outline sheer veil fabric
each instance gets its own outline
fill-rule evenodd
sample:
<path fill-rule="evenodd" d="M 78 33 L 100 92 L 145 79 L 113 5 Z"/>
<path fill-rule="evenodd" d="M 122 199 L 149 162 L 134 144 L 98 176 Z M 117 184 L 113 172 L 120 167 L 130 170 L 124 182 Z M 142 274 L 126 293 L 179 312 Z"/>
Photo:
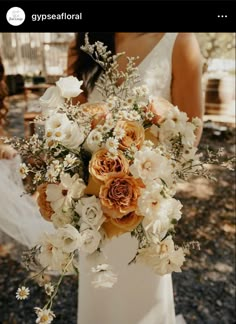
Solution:
<path fill-rule="evenodd" d="M 92 264 L 89 258 L 82 254 L 80 256 L 79 298 L 78 317 L 78 324 L 94 324 L 96 323 L 109 324 L 172 324 L 176 323 L 171 275 L 159 276 L 155 275 L 151 270 L 143 265 L 136 264 L 126 265 L 134 256 L 137 246 L 137 242 L 135 238 L 131 238 L 130 234 L 127 233 L 111 240 L 104 248 L 108 261 L 113 267 L 114 271 L 119 274 L 117 282 L 112 289 L 93 288 L 91 284 L 90 271 Z M 161 96 L 171 101 L 171 90 L 172 52 L 177 33 L 166 33 L 159 42 L 138 66 L 141 79 L 140 84 L 144 83 L 148 85 L 151 95 L 156 96 Z M 97 101 L 101 100 L 100 94 L 95 88 L 88 99 L 91 101 Z"/>
<path fill-rule="evenodd" d="M 24 189 L 20 175 L 18 170 L 21 162 L 20 157 L 18 156 L 11 160 L 4 159 L 0 160 L 0 229 L 17 241 L 21 244 L 30 248 L 34 246 L 44 232 L 52 232 L 54 229 L 52 224 L 44 220 L 40 214 L 36 202 L 28 195 L 24 194 Z"/>

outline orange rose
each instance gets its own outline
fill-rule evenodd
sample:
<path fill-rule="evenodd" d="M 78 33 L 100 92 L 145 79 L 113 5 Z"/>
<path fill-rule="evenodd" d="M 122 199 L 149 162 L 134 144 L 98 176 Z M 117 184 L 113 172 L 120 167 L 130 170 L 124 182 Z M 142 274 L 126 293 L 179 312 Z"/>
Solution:
<path fill-rule="evenodd" d="M 99 196 L 101 203 L 103 212 L 110 217 L 115 218 L 121 218 L 125 215 L 136 210 L 137 205 L 137 201 L 140 195 L 140 183 L 134 178 L 123 173 L 115 173 L 109 175 L 107 181 L 101 186 Z"/>
<path fill-rule="evenodd" d="M 84 192 L 84 194 L 89 195 L 95 195 L 97 198 L 99 195 L 100 188 L 101 186 L 101 182 L 100 184 L 97 180 L 96 183 L 94 179 L 90 174 L 89 177 L 88 184 Z"/>
<path fill-rule="evenodd" d="M 141 222 L 143 220 L 143 216 L 139 216 L 134 213 L 136 212 L 132 212 L 120 218 L 108 218 L 106 222 L 103 223 L 103 227 L 105 231 L 107 236 L 110 238 L 114 236 L 118 236 L 126 232 L 130 232 L 136 228 Z"/>
<path fill-rule="evenodd" d="M 44 219 L 48 221 L 51 221 L 51 217 L 54 212 L 49 201 L 47 201 L 46 188 L 47 190 L 47 183 L 44 183 L 39 186 L 38 186 L 37 190 L 39 195 L 38 196 L 37 201 L 39 208 L 41 214 Z"/>
<path fill-rule="evenodd" d="M 92 120 L 92 128 L 95 128 L 97 124 L 104 122 L 106 116 L 108 112 L 108 109 L 106 104 L 101 102 L 96 102 L 98 103 L 86 103 L 81 105 L 80 107 L 82 107 L 83 111 L 91 117 L 93 117 Z"/>
<path fill-rule="evenodd" d="M 115 130 L 120 128 L 124 130 L 125 132 L 125 136 L 120 140 L 119 141 L 119 148 L 123 151 L 129 149 L 131 145 L 135 145 L 139 150 L 143 144 L 144 140 L 144 129 L 142 125 L 135 121 L 118 121 Z"/>
<path fill-rule="evenodd" d="M 111 158 L 108 154 L 108 150 L 103 148 L 103 149 L 98 150 L 92 157 L 89 164 L 89 171 L 91 175 L 95 180 L 103 182 L 107 179 L 110 173 L 119 172 L 128 173 L 129 169 L 129 164 L 127 160 L 124 155 L 120 152 L 118 152 L 118 155 Z"/>

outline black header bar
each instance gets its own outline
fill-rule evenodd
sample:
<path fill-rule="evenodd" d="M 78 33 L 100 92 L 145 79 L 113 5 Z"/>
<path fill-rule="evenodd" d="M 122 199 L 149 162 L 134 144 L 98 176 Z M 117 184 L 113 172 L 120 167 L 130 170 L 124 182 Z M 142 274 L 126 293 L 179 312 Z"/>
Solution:
<path fill-rule="evenodd" d="M 159 31 L 172 32 L 235 32 L 234 24 L 236 20 L 234 6 L 235 8 L 235 1 L 131 1 L 88 1 L 1 1 L 0 10 L 0 32 L 69 32 L 90 31 L 94 30 L 99 31 L 139 32 L 155 32 Z M 20 25 L 16 26 L 10 25 L 6 18 L 7 11 L 13 7 L 18 7 L 22 9 L 25 14 L 25 21 Z"/>

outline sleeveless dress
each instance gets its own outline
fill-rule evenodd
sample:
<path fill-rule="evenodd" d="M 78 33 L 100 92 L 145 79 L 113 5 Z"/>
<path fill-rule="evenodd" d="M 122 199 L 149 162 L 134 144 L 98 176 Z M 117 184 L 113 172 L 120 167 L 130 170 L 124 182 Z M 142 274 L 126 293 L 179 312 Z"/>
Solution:
<path fill-rule="evenodd" d="M 78 324 L 172 324 L 176 323 L 171 275 L 157 276 L 147 266 L 135 263 L 128 266 L 127 263 L 134 257 L 137 246 L 137 240 L 131 237 L 130 233 L 126 233 L 116 238 L 111 239 L 104 248 L 108 259 L 107 263 L 111 264 L 118 274 L 118 282 L 111 288 L 94 288 L 91 284 L 90 270 L 92 265 L 91 260 L 81 253 L 80 258 L 79 291 Z M 158 43 L 138 66 L 141 80 L 140 84 L 146 83 L 150 90 L 150 94 L 154 96 L 162 96 L 171 102 L 172 56 L 173 47 L 177 34 L 175 33 L 166 33 Z M 89 97 L 89 101 L 97 101 L 101 100 L 99 93 L 95 88 Z"/>

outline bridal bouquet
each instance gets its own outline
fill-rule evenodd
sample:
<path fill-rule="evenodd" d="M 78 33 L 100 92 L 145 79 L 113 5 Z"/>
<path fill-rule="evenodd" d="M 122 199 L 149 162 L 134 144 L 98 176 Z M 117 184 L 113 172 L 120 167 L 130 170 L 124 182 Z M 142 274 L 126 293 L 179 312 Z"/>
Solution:
<path fill-rule="evenodd" d="M 43 113 L 40 122 L 43 126 L 43 136 L 34 135 L 26 140 L 15 142 L 14 147 L 18 149 L 24 160 L 20 169 L 23 178 L 31 178 L 28 188 L 29 192 L 38 191 L 37 200 L 42 217 L 54 224 L 55 233 L 44 233 L 41 242 L 28 253 L 25 258 L 27 262 L 33 261 L 41 267 L 41 273 L 45 270 L 58 271 L 62 276 L 79 268 L 79 254 L 83 253 L 94 261 L 91 270 L 91 283 L 96 287 L 111 287 L 117 282 L 117 273 L 107 261 L 103 247 L 113 238 L 129 232 L 137 241 L 137 250 L 131 262 L 140 262 L 150 267 L 156 274 L 161 275 L 181 270 L 189 245 L 177 246 L 174 241 L 174 226 L 181 217 L 181 203 L 174 198 L 178 181 L 185 181 L 192 175 L 208 175 L 194 145 L 196 138 L 196 131 L 201 121 L 195 117 L 191 122 L 185 113 L 162 98 L 151 98 L 145 85 L 137 86 L 138 76 L 134 58 L 128 58 L 127 68 L 125 72 L 119 72 L 117 61 L 120 55 L 112 56 L 101 42 L 97 42 L 92 46 L 86 38 L 84 49 L 104 70 L 96 86 L 101 95 L 101 101 L 82 104 L 78 103 L 74 104 L 72 98 L 80 95 L 82 82 L 72 76 L 59 79 L 40 99 Z M 50 299 L 43 309 L 36 308 L 39 324 L 42 316 L 46 316 L 51 322 L 54 316 L 51 307 L 62 278 L 53 286 L 48 283 L 45 287 Z M 22 287 L 16 292 L 19 299 L 25 299 L 29 293 L 28 288 Z M 119 80 L 124 82 L 117 86 Z"/>

